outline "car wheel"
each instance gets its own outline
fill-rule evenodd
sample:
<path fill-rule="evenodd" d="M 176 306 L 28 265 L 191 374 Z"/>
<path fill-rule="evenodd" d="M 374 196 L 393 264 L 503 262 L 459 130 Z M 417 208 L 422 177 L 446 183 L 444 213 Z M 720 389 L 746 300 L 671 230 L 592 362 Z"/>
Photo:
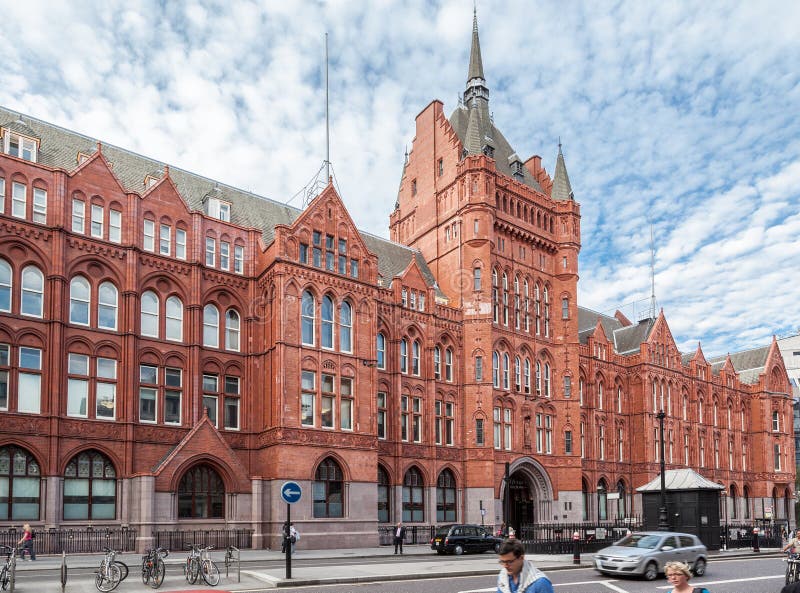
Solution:
<path fill-rule="evenodd" d="M 493 547 L 493 549 L 495 553 L 499 553 L 501 545 L 500 543 L 495 543 Z"/>
<path fill-rule="evenodd" d="M 463 546 L 460 545 L 456 545 L 454 548 L 454 554 L 457 555 L 461 555 L 464 553 L 464 549 Z"/>
<path fill-rule="evenodd" d="M 699 577 L 705 575 L 706 571 L 706 562 L 703 558 L 698 558 L 695 563 L 692 571 L 694 575 Z"/>
<path fill-rule="evenodd" d="M 655 580 L 658 575 L 658 567 L 656 563 L 651 561 L 646 566 L 643 575 L 646 580 L 651 581 Z"/>

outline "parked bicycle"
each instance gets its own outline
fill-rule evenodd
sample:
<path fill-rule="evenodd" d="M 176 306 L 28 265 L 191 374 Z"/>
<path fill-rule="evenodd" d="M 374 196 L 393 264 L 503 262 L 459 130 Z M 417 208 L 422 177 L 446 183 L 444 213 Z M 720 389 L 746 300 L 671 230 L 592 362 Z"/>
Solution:
<path fill-rule="evenodd" d="M 0 547 L 0 553 L 5 554 L 6 558 L 5 562 L 0 572 L 0 588 L 5 591 L 9 586 L 11 577 L 12 567 L 16 553 L 16 548 L 2 544 Z"/>
<path fill-rule="evenodd" d="M 226 578 L 228 575 L 229 570 L 234 563 L 235 559 L 234 551 L 238 549 L 233 546 L 229 545 L 226 549 L 224 560 L 224 564 L 226 572 Z"/>
<path fill-rule="evenodd" d="M 142 580 L 145 585 L 149 584 L 152 588 L 156 589 L 160 587 L 163 582 L 165 574 L 165 564 L 163 560 L 169 554 L 168 550 L 161 548 L 147 550 L 142 559 Z"/>
<path fill-rule="evenodd" d="M 217 565 L 210 559 L 209 552 L 214 546 L 201 547 L 195 544 L 184 544 L 191 550 L 184 565 L 184 574 L 187 581 L 191 584 L 195 584 L 200 576 L 209 586 L 216 586 L 220 580 L 220 575 Z"/>
<path fill-rule="evenodd" d="M 118 552 L 109 548 L 104 548 L 105 555 L 96 574 L 95 584 L 97 589 L 103 593 L 107 593 L 114 590 L 119 584 L 123 580 L 129 575 L 129 568 L 124 562 L 116 560 L 116 556 Z"/>

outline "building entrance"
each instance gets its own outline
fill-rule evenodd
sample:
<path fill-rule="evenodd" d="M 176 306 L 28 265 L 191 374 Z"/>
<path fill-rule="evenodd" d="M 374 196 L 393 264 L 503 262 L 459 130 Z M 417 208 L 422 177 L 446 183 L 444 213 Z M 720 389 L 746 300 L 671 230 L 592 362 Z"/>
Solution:
<path fill-rule="evenodd" d="M 551 482 L 545 470 L 538 461 L 531 457 L 522 457 L 510 464 L 508 480 L 501 481 L 500 494 L 504 512 L 503 520 L 521 536 L 523 527 L 531 525 L 545 523 L 551 520 L 553 495 Z"/>
<path fill-rule="evenodd" d="M 511 474 L 509 481 L 509 507 L 507 515 L 508 524 L 519 534 L 523 525 L 535 523 L 537 518 L 533 491 L 527 475 L 522 472 L 518 471 Z"/>

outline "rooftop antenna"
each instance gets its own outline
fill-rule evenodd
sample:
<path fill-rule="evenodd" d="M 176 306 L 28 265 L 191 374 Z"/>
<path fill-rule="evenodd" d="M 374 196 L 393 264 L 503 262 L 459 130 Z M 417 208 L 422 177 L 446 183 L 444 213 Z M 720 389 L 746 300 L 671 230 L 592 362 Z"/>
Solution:
<path fill-rule="evenodd" d="M 650 237 L 651 259 L 651 287 L 650 310 L 650 319 L 656 319 L 656 306 L 655 283 L 655 274 L 654 259 L 655 253 L 653 224 L 651 221 L 650 228 Z"/>
<path fill-rule="evenodd" d="M 325 36 L 325 87 L 326 99 L 325 103 L 326 125 L 326 157 L 325 162 L 326 170 L 325 185 L 330 181 L 330 152 L 329 129 L 329 89 L 328 66 L 328 34 L 326 31 Z"/>

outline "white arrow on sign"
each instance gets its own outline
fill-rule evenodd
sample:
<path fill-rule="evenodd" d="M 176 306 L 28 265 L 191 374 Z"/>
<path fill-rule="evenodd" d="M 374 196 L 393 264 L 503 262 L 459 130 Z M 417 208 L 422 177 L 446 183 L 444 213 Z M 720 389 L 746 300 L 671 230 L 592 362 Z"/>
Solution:
<path fill-rule="evenodd" d="M 291 486 L 287 486 L 283 491 L 284 496 L 289 497 L 294 497 L 295 495 L 299 496 L 301 493 L 301 491 L 292 489 Z"/>

